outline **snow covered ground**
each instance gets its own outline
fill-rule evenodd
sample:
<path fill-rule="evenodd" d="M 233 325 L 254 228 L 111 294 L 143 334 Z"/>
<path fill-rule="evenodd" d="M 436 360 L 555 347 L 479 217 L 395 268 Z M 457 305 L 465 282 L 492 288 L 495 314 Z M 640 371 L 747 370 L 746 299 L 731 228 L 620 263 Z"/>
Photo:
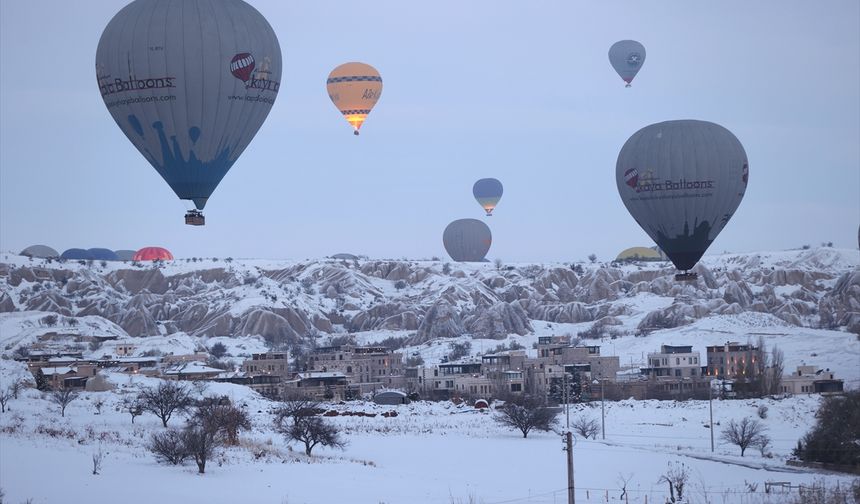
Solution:
<path fill-rule="evenodd" d="M 0 414 L 0 484 L 9 503 L 114 502 L 140 503 L 165 502 L 379 503 L 500 502 L 566 503 L 566 464 L 560 434 L 535 432 L 526 438 L 495 423 L 493 412 L 483 413 L 450 403 L 417 403 L 393 407 L 360 402 L 329 406 L 336 409 L 379 413 L 395 409 L 400 414 L 395 418 L 342 416 L 325 419 L 341 426 L 349 443 L 344 451 L 317 449 L 309 459 L 271 429 L 271 403 L 240 385 L 208 384 L 202 395 L 226 395 L 253 414 L 254 431 L 243 434 L 241 447 L 221 449 L 209 464 L 205 475 L 198 475 L 193 462 L 180 467 L 158 464 L 145 447 L 150 434 L 164 429 L 156 417 L 144 413 L 132 426 L 130 416 L 120 410 L 121 398 L 157 381 L 149 378 L 112 375 L 116 391 L 82 394 L 61 417 L 58 408 L 31 389 L 10 404 L 6 413 Z M 714 401 L 716 451 L 711 454 L 707 402 L 624 401 L 606 404 L 606 441 L 577 439 L 574 450 L 576 497 L 578 503 L 616 502 L 620 495 L 619 474 L 629 478 L 630 502 L 663 502 L 667 489 L 657 481 L 671 464 L 684 464 L 690 471 L 688 490 L 693 502 L 780 502 L 764 500 L 763 487 L 767 480 L 809 485 L 818 480 L 849 482 L 849 477 L 787 467 L 784 461 L 797 441 L 812 425 L 819 398 L 810 396 L 779 400 Z M 773 442 L 772 457 L 764 457 L 752 447 L 742 459 L 737 448 L 721 441 L 719 434 L 730 419 L 755 418 L 760 405 L 769 407 L 764 423 Z M 601 421 L 600 402 L 570 407 L 571 421 L 582 415 Z M 26 372 L 20 364 L 2 360 L 3 380 Z M 92 455 L 100 450 L 105 453 L 101 475 L 92 475 Z M 94 403 L 100 398 L 106 403 L 98 415 Z M 559 429 L 564 427 L 565 414 L 558 414 Z M 183 418 L 175 418 L 170 424 L 180 426 Z"/>

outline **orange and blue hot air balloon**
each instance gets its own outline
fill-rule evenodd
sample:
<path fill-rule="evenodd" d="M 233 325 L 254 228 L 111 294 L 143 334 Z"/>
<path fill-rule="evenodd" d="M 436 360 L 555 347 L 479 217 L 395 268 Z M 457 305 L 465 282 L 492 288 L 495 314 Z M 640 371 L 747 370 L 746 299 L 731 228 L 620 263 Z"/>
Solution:
<path fill-rule="evenodd" d="M 501 182 L 494 178 L 485 178 L 476 181 L 473 187 L 473 195 L 478 202 L 485 211 L 487 216 L 491 216 L 503 193 L 503 187 Z"/>

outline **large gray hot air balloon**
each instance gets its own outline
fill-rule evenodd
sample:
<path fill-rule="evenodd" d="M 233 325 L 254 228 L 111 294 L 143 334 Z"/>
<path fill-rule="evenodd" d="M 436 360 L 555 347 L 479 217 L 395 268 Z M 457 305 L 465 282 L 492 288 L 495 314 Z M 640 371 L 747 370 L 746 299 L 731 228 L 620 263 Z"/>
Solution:
<path fill-rule="evenodd" d="M 108 110 L 124 133 L 171 187 L 180 199 L 192 201 L 197 209 L 186 214 L 186 224 L 203 225 L 204 221 L 201 211 L 215 188 L 260 128 L 271 108 L 279 90 L 282 65 L 280 48 L 275 33 L 262 15 L 242 0 L 135 0 L 114 16 L 101 35 L 96 56 L 96 71 L 99 88 Z"/>
<path fill-rule="evenodd" d="M 748 183 L 748 160 L 742 145 L 730 131 L 714 123 L 692 120 L 678 120 L 653 124 L 641 129 L 629 138 L 619 153 L 616 169 L 617 188 L 625 205 L 637 222 L 665 253 L 679 270 L 687 271 L 693 267 L 730 219 L 743 198 Z M 679 279 L 692 277 L 681 275 Z"/>
<path fill-rule="evenodd" d="M 631 87 L 631 82 L 643 65 L 646 57 L 646 52 L 644 46 L 639 42 L 632 40 L 623 40 L 615 43 L 610 47 L 609 54 L 610 63 L 619 75 L 626 83 L 626 87 Z"/>
<path fill-rule="evenodd" d="M 38 258 L 58 258 L 59 254 L 57 251 L 50 247 L 43 245 L 32 245 L 21 251 L 19 255 L 24 256 Z"/>
<path fill-rule="evenodd" d="M 451 222 L 445 229 L 443 235 L 443 243 L 446 250 L 454 261 L 463 262 L 478 262 L 483 261 L 492 244 L 492 236 L 489 227 L 481 221 L 476 219 L 462 219 Z"/>

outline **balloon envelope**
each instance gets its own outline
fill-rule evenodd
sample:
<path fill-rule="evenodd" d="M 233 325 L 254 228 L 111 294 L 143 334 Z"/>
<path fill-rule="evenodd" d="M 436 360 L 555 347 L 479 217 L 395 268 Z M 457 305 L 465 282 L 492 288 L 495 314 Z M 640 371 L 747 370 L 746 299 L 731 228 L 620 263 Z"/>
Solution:
<path fill-rule="evenodd" d="M 503 187 L 500 181 L 494 178 L 485 178 L 477 180 L 473 186 L 473 194 L 475 198 L 481 206 L 485 210 L 487 215 L 490 216 L 498 203 L 503 193 Z"/>
<path fill-rule="evenodd" d="M 103 260 L 114 261 L 119 260 L 118 256 L 110 249 L 102 248 L 89 248 L 88 251 L 93 260 Z"/>
<path fill-rule="evenodd" d="M 377 70 L 371 66 L 361 62 L 349 62 L 341 65 L 332 70 L 327 79 L 327 90 L 329 97 L 344 117 L 353 127 L 356 135 L 367 116 L 380 98 L 383 86 L 381 77 Z"/>
<path fill-rule="evenodd" d="M 281 52 L 275 33 L 262 15 L 242 0 L 135 0 L 117 13 L 105 28 L 98 45 L 96 60 L 97 81 L 105 104 L 121 130 L 171 187 L 180 199 L 190 200 L 201 210 L 218 184 L 255 135 L 267 116 L 278 93 L 281 73 Z"/>
<path fill-rule="evenodd" d="M 612 66 L 623 80 L 627 83 L 628 87 L 633 79 L 641 68 L 645 61 L 646 53 L 644 46 L 637 41 L 629 40 L 623 40 L 615 43 L 610 47 L 609 54 L 609 59 Z"/>
<path fill-rule="evenodd" d="M 61 256 L 57 251 L 50 247 L 43 245 L 32 245 L 21 251 L 19 255 L 30 257 L 41 258 L 56 258 Z"/>
<path fill-rule="evenodd" d="M 664 258 L 658 251 L 653 248 L 643 247 L 631 247 L 620 252 L 616 258 L 616 261 L 629 261 L 633 260 L 646 261 L 657 261 L 664 260 Z"/>
<path fill-rule="evenodd" d="M 173 260 L 174 258 L 170 251 L 161 247 L 144 247 L 136 252 L 133 258 L 134 261 L 149 261 L 160 260 L 164 261 L 169 260 Z"/>
<path fill-rule="evenodd" d="M 64 259 L 73 260 L 92 260 L 93 258 L 91 254 L 88 250 L 77 248 L 73 248 L 65 250 L 60 257 Z"/>
<path fill-rule="evenodd" d="M 462 219 L 451 222 L 445 229 L 443 235 L 443 243 L 446 250 L 452 259 L 459 262 L 478 262 L 483 261 L 490 248 L 492 241 L 491 231 L 485 223 L 476 219 Z"/>
<path fill-rule="evenodd" d="M 680 120 L 653 124 L 641 129 L 628 139 L 619 153 L 616 169 L 617 188 L 623 202 L 637 222 L 680 270 L 688 270 L 692 268 L 730 219 L 744 196 L 748 179 L 748 160 L 742 145 L 730 131 L 714 123 L 692 120 Z"/>
<path fill-rule="evenodd" d="M 123 250 L 116 250 L 115 253 L 120 261 L 132 261 L 137 251 L 133 250 L 121 249 Z"/>

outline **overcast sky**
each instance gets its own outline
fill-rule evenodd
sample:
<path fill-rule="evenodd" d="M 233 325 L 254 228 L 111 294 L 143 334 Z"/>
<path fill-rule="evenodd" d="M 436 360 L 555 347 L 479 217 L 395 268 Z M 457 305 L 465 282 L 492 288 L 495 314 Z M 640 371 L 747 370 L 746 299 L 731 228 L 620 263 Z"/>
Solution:
<path fill-rule="evenodd" d="M 16 251 L 35 243 L 65 248 L 166 246 L 179 257 L 308 258 L 346 252 L 385 258 L 445 256 L 440 236 L 450 220 L 469 217 L 486 219 L 494 235 L 489 257 L 512 261 L 564 261 L 584 259 L 590 252 L 609 260 L 627 246 L 653 245 L 622 205 L 614 182 L 617 153 L 627 138 L 644 125 L 671 119 L 703 119 L 723 125 L 740 138 L 750 160 L 750 180 L 744 201 L 708 252 L 777 250 L 830 241 L 841 247 L 856 247 L 860 208 L 860 4 L 857 0 L 799 1 L 498 1 L 250 1 L 269 21 L 280 39 L 284 60 L 281 91 L 267 121 L 208 201 L 205 227 L 185 226 L 183 203 L 123 135 L 104 106 L 94 75 L 95 50 L 103 28 L 126 0 L 49 1 L 3 0 L 0 4 L 0 249 Z M 380 71 L 385 85 L 382 97 L 357 138 L 326 96 L 325 79 L 332 68 L 346 61 L 367 61 Z M 608 64 L 607 50 L 614 41 L 630 38 L 644 43 L 648 58 L 629 90 Z M 493 217 L 485 218 L 470 192 L 474 180 L 496 176 L 506 190 Z"/>

